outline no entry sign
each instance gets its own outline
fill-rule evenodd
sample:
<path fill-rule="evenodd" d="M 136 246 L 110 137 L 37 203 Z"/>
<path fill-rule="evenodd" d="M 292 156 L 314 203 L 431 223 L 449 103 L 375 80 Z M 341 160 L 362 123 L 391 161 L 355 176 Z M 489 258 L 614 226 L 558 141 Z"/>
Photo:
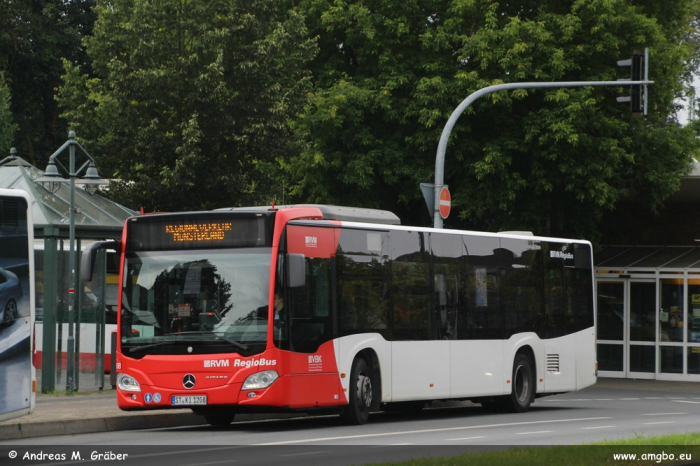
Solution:
<path fill-rule="evenodd" d="M 440 192 L 439 199 L 439 206 L 440 214 L 443 219 L 446 219 L 449 215 L 451 208 L 451 196 L 448 187 L 443 187 Z"/>

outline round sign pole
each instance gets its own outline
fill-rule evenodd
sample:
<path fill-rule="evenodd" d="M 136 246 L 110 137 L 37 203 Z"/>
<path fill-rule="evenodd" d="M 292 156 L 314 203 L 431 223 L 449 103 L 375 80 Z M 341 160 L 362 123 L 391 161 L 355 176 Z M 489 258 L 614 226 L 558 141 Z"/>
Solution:
<path fill-rule="evenodd" d="M 450 213 L 451 207 L 451 196 L 448 187 L 443 187 L 440 192 L 439 199 L 439 207 L 440 215 L 443 219 L 447 219 Z"/>

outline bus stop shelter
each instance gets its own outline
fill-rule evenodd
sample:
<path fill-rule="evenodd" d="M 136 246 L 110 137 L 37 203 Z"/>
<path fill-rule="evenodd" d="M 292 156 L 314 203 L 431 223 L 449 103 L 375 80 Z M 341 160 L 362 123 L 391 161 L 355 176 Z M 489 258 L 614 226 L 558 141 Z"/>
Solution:
<path fill-rule="evenodd" d="M 35 181 L 45 173 L 17 156 L 10 156 L 0 161 L 0 187 L 25 190 L 30 195 L 34 223 L 36 278 L 36 302 L 37 312 L 35 364 L 42 392 L 47 393 L 61 388 L 61 383 L 66 380 L 66 343 L 68 315 L 67 309 L 70 274 L 68 269 L 70 197 L 70 186 L 65 182 L 54 194 Z M 92 282 L 77 287 L 75 310 L 75 373 L 74 388 L 102 387 L 105 368 L 105 332 L 110 330 L 106 313 L 116 302 L 118 276 L 109 273 L 108 255 L 104 253 L 98 258 L 97 271 Z M 76 251 L 80 251 L 95 240 L 120 239 L 125 219 L 137 213 L 96 194 L 92 195 L 80 187 L 75 188 Z"/>
<path fill-rule="evenodd" d="M 597 297 L 597 353 L 600 375 L 607 377 L 684 381 L 700 381 L 700 246 L 607 246 L 595 254 L 595 262 Z"/>

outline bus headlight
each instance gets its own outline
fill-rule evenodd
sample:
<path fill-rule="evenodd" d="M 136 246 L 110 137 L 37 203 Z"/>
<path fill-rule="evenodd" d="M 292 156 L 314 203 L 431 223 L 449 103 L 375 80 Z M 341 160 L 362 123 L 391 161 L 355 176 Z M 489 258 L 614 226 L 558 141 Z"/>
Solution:
<path fill-rule="evenodd" d="M 242 390 L 246 390 L 263 389 L 268 387 L 279 377 L 277 372 L 273 370 L 268 370 L 259 372 L 249 376 L 245 381 L 241 389 Z"/>
<path fill-rule="evenodd" d="M 128 392 L 141 392 L 140 385 L 136 379 L 126 374 L 120 373 L 117 376 L 117 385 L 120 390 Z"/>

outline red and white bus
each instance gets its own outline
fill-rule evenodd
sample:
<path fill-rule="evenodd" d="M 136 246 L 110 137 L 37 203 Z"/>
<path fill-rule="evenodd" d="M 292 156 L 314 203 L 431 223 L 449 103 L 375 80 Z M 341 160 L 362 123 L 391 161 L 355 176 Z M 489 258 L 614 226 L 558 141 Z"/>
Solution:
<path fill-rule="evenodd" d="M 121 260 L 117 360 L 119 407 L 125 410 L 162 409 L 188 407 L 214 425 L 230 424 L 236 413 L 337 410 L 348 423 L 364 424 L 373 410 L 419 410 L 432 400 L 471 400 L 487 407 L 524 412 L 537 397 L 582 389 L 596 382 L 594 287 L 591 244 L 587 241 L 401 226 L 395 214 L 379 210 L 318 205 L 236 208 L 212 211 L 138 216 L 127 219 L 121 242 L 100 242 L 84 255 L 82 271 L 89 276 L 92 253 L 101 246 L 120 250 Z"/>

